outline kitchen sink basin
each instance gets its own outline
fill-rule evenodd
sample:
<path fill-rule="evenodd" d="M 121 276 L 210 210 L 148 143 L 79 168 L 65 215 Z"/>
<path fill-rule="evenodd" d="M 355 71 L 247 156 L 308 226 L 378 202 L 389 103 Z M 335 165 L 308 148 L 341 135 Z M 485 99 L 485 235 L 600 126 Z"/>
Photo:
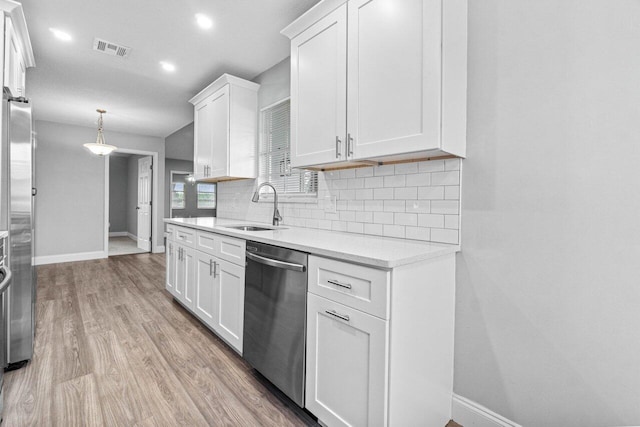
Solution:
<path fill-rule="evenodd" d="M 235 225 L 233 226 L 224 226 L 222 227 L 229 228 L 244 231 L 265 231 L 274 230 L 277 228 L 275 227 L 270 227 L 254 225 Z"/>

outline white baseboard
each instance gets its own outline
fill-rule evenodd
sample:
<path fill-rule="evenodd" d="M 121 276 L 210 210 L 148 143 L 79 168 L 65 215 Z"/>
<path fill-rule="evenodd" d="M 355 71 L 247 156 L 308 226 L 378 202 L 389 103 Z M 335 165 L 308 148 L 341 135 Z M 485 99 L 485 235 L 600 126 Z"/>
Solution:
<path fill-rule="evenodd" d="M 138 240 L 137 236 L 129 232 L 128 232 L 124 235 L 126 235 L 130 238 L 136 241 Z"/>
<path fill-rule="evenodd" d="M 165 251 L 165 247 L 164 245 L 162 246 L 156 246 L 153 250 L 152 252 L 155 253 L 164 253 Z"/>
<path fill-rule="evenodd" d="M 99 259 L 107 258 L 109 253 L 102 251 L 96 251 L 92 252 L 77 253 L 56 255 L 44 256 L 36 256 L 34 260 L 35 265 L 41 265 L 59 263 Z"/>
<path fill-rule="evenodd" d="M 121 231 L 119 232 L 109 232 L 109 237 L 124 237 L 128 236 L 128 232 L 126 231 Z"/>
<path fill-rule="evenodd" d="M 453 394 L 452 403 L 452 419 L 459 424 L 465 427 L 522 427 L 522 426 L 499 415 L 487 408 L 479 404 L 461 396 Z"/>

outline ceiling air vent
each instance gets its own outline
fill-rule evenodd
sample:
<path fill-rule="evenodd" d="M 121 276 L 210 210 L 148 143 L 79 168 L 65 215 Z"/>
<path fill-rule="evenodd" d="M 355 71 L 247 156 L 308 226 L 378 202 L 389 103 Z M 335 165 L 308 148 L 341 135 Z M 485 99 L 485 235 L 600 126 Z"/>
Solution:
<path fill-rule="evenodd" d="M 113 43 L 99 38 L 94 38 L 93 46 L 93 50 L 101 52 L 109 55 L 118 57 L 125 58 L 130 54 L 131 48 Z"/>

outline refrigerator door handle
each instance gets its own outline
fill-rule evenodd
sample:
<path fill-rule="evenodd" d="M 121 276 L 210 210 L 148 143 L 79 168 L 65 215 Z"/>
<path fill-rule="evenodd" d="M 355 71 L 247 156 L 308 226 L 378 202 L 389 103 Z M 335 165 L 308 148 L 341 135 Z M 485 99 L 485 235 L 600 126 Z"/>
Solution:
<path fill-rule="evenodd" d="M 32 196 L 36 196 L 37 194 L 37 188 L 33 187 L 32 190 Z"/>

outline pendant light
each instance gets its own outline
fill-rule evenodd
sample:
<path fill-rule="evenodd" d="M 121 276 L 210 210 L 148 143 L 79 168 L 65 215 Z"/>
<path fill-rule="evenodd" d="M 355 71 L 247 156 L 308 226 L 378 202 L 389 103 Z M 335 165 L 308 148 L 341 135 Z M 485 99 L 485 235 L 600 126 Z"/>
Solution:
<path fill-rule="evenodd" d="M 97 138 L 95 143 L 87 143 L 83 145 L 94 154 L 101 156 L 106 156 L 118 148 L 112 145 L 105 144 L 103 133 L 103 115 L 107 111 L 103 109 L 97 109 L 96 111 L 100 114 L 98 122 Z"/>

